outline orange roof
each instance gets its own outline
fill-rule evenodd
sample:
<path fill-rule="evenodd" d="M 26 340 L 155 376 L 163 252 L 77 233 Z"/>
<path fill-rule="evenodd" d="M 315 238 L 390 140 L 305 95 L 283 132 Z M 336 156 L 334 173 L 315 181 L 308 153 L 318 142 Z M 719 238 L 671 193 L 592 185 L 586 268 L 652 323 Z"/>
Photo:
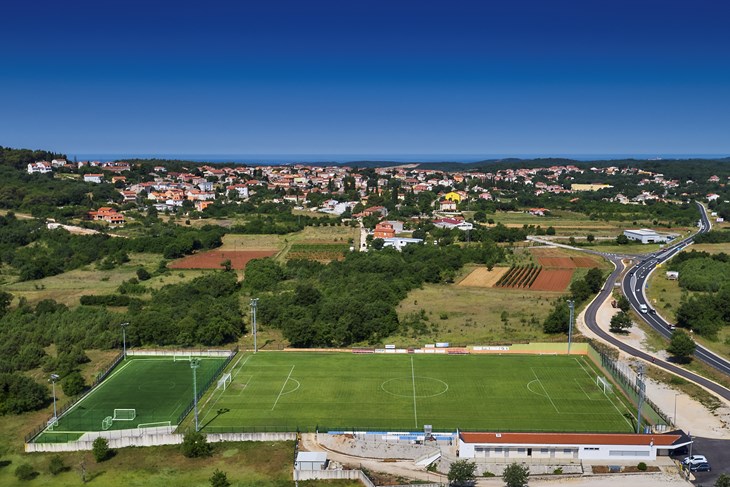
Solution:
<path fill-rule="evenodd" d="M 682 437 L 680 435 L 658 434 L 603 434 L 581 433 L 472 433 L 460 432 L 460 438 L 467 443 L 527 444 L 534 445 L 559 445 L 568 444 L 572 445 L 583 444 L 614 445 L 648 445 L 653 441 L 654 445 L 661 446 L 669 446 Z"/>

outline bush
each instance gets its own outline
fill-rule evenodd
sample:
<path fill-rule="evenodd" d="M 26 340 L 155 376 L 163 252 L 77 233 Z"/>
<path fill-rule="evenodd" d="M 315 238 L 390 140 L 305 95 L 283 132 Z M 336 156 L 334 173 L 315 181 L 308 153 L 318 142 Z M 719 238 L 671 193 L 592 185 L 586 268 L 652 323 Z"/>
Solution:
<path fill-rule="evenodd" d="M 27 463 L 25 463 L 18 466 L 15 471 L 15 476 L 20 480 L 28 481 L 34 479 L 38 474 L 32 466 Z"/>
<path fill-rule="evenodd" d="M 143 268 L 138 268 L 136 272 L 137 277 L 139 281 L 144 281 L 148 280 L 152 277 L 150 273 L 145 269 Z"/>
<path fill-rule="evenodd" d="M 207 442 L 207 437 L 199 432 L 191 431 L 185 433 L 181 447 L 182 452 L 185 457 L 192 458 L 211 456 L 212 448 Z"/>
<path fill-rule="evenodd" d="M 92 447 L 92 452 L 95 459 L 97 463 L 102 462 L 107 459 L 111 456 L 111 450 L 109 447 L 107 439 L 101 437 L 97 437 L 93 442 Z"/>
<path fill-rule="evenodd" d="M 557 467 L 559 468 L 554 469 L 553 474 L 556 475 L 561 475 L 563 474 L 563 470 L 562 467 Z"/>
<path fill-rule="evenodd" d="M 56 475 L 63 472 L 67 470 L 67 468 L 61 456 L 59 455 L 54 455 L 51 459 L 49 465 L 49 471 L 52 475 Z"/>
<path fill-rule="evenodd" d="M 640 471 L 645 471 L 647 470 L 647 466 L 645 462 L 640 462 L 639 464 L 638 462 L 637 469 Z"/>
<path fill-rule="evenodd" d="M 65 395 L 70 397 L 75 396 L 81 393 L 86 389 L 86 385 L 84 379 L 78 371 L 74 371 L 69 374 L 62 382 L 62 389 Z"/>
<path fill-rule="evenodd" d="M 209 480 L 212 487 L 229 487 L 231 484 L 227 477 L 226 473 L 216 469 L 212 475 Z"/>
<path fill-rule="evenodd" d="M 503 475 L 504 483 L 509 487 L 522 487 L 528 485 L 529 468 L 525 466 L 515 463 L 513 463 L 505 468 Z"/>

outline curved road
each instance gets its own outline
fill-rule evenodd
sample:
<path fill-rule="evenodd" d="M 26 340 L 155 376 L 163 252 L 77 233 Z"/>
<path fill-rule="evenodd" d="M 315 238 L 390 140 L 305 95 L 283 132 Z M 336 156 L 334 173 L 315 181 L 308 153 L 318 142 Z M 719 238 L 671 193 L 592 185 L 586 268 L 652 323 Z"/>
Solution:
<path fill-rule="evenodd" d="M 599 327 L 596 319 L 598 308 L 610 295 L 614 287 L 614 283 L 619 279 L 623 266 L 620 256 L 603 254 L 614 264 L 615 268 L 597 297 L 590 303 L 585 312 L 586 325 L 597 335 L 626 353 L 644 360 L 703 386 L 729 401 L 730 401 L 730 390 L 712 381 L 665 361 L 656 358 L 643 351 L 630 346 L 619 340 Z M 623 285 L 625 294 L 636 311 L 640 313 L 639 304 L 648 304 L 643 292 L 646 280 L 651 272 L 657 264 L 666 261 L 691 243 L 693 236 L 682 241 L 655 254 L 641 262 L 625 275 Z M 702 347 L 698 346 L 696 353 L 697 358 L 711 365 L 726 374 L 730 374 L 730 365 L 727 361 L 708 351 Z M 669 324 L 656 314 L 640 314 L 651 326 L 666 337 L 670 337 Z M 702 217 L 699 234 L 709 230 L 710 225 L 703 207 L 701 211 Z"/>

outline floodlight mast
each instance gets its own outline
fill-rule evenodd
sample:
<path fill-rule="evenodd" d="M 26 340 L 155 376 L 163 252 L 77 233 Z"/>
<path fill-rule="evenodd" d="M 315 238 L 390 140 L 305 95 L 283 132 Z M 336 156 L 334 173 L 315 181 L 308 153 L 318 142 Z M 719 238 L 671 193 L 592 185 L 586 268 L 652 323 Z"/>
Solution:
<path fill-rule="evenodd" d="M 55 383 L 60 377 L 60 376 L 54 373 L 50 375 L 50 380 L 52 384 L 53 398 L 53 412 L 54 410 L 53 419 L 54 423 L 57 419 L 56 399 L 55 388 Z"/>
<path fill-rule="evenodd" d="M 194 398 L 194 409 L 195 429 L 196 433 L 199 429 L 198 418 L 197 395 L 197 377 L 196 371 L 200 364 L 200 359 L 196 358 L 191 358 L 190 363 L 191 368 L 193 371 L 193 376 Z"/>
<path fill-rule="evenodd" d="M 254 353 L 258 352 L 257 351 L 257 323 L 256 319 L 257 303 L 259 298 L 252 298 L 250 301 L 251 310 L 252 314 L 252 321 L 254 344 Z"/>
<path fill-rule="evenodd" d="M 645 368 L 643 363 L 641 363 L 637 374 L 638 398 L 637 422 L 637 426 L 636 431 L 637 434 L 641 432 L 641 416 L 642 404 L 644 399 L 645 391 L 644 374 Z"/>
<path fill-rule="evenodd" d="M 125 322 L 120 324 L 121 327 L 123 332 L 123 357 L 125 360 L 127 355 L 126 350 L 126 333 L 125 329 L 129 324 L 129 322 Z"/>
<path fill-rule="evenodd" d="M 569 306 L 570 315 L 569 316 L 569 326 L 568 345 L 567 354 L 570 354 L 572 339 L 572 335 L 574 316 L 574 300 L 568 300 L 567 302 Z"/>

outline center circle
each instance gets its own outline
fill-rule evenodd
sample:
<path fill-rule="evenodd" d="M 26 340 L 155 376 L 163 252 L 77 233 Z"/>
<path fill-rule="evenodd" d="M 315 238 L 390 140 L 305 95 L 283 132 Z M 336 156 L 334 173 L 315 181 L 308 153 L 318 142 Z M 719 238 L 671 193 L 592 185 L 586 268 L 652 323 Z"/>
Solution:
<path fill-rule="evenodd" d="M 448 389 L 448 384 L 442 380 L 429 377 L 409 377 L 395 378 L 384 381 L 381 385 L 381 389 L 385 392 L 394 396 L 403 397 L 408 397 L 425 398 L 437 396 L 445 393 Z"/>

